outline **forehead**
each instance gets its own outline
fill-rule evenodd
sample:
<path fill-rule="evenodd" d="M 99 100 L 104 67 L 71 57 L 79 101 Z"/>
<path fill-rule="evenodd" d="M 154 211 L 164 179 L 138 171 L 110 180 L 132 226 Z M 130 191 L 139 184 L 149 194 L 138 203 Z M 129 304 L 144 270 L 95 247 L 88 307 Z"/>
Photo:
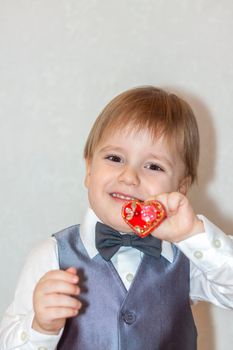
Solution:
<path fill-rule="evenodd" d="M 140 129 L 134 125 L 130 124 L 122 126 L 121 126 L 117 128 L 110 128 L 104 131 L 101 143 L 105 143 L 110 141 L 113 140 L 121 142 L 121 141 L 126 140 L 129 138 L 131 138 L 135 140 L 135 142 L 141 138 L 143 138 L 147 139 L 148 144 L 152 144 L 157 141 L 160 136 L 159 134 L 157 137 L 153 137 L 151 131 L 146 128 L 140 128 Z"/>
<path fill-rule="evenodd" d="M 180 153 L 180 142 L 181 138 L 174 133 L 176 132 L 170 133 L 165 131 L 158 127 L 156 129 L 152 129 L 148 127 L 140 125 L 137 125 L 130 123 L 116 127 L 110 127 L 105 130 L 100 141 L 98 146 L 104 143 L 107 143 L 114 139 L 116 143 L 117 141 L 121 143 L 124 139 L 126 142 L 129 137 L 135 140 L 135 143 L 142 138 L 146 139 L 145 140 L 147 145 L 153 147 L 153 145 L 158 144 L 158 143 L 162 145 L 170 152 L 175 153 L 173 152 Z"/>

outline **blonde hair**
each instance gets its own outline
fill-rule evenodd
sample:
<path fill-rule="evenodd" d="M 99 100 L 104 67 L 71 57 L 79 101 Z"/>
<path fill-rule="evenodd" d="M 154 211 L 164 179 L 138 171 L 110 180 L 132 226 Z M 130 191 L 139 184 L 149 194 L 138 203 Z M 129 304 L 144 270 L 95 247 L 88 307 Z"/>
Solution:
<path fill-rule="evenodd" d="M 197 123 L 193 112 L 188 103 L 174 94 L 152 86 L 143 86 L 134 88 L 126 91 L 117 96 L 111 101 L 107 105 L 100 114 L 93 125 L 86 142 L 84 150 L 84 159 L 91 159 L 96 148 L 103 140 L 107 136 L 117 130 L 125 129 L 129 124 L 135 132 L 147 128 L 153 140 L 163 135 L 171 146 L 176 146 L 185 165 L 186 171 L 185 176 L 189 176 L 192 184 L 197 178 L 197 171 L 199 156 L 199 135 Z"/>

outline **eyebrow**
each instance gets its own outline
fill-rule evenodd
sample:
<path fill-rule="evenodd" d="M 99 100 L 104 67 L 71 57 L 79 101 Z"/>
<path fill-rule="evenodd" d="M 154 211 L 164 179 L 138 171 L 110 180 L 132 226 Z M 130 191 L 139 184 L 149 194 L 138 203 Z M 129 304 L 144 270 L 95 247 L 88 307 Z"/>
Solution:
<path fill-rule="evenodd" d="M 98 151 L 103 152 L 110 151 L 112 150 L 123 151 L 123 148 L 118 146 L 110 145 L 100 148 L 100 150 Z"/>

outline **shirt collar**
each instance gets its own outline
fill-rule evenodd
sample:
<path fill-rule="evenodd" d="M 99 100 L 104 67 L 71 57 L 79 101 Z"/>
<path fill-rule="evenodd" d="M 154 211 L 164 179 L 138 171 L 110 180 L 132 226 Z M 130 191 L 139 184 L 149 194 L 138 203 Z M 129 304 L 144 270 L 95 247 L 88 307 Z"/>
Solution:
<path fill-rule="evenodd" d="M 80 230 L 80 236 L 84 245 L 85 248 L 88 254 L 91 259 L 95 257 L 98 253 L 98 252 L 95 245 L 95 235 L 93 234 L 95 231 L 95 226 L 97 221 L 101 222 L 94 212 L 91 208 L 88 208 L 82 222 L 81 221 Z M 165 258 L 171 263 L 173 262 L 174 255 L 173 253 L 173 249 L 171 243 L 166 241 L 162 241 L 162 248 L 161 255 Z"/>

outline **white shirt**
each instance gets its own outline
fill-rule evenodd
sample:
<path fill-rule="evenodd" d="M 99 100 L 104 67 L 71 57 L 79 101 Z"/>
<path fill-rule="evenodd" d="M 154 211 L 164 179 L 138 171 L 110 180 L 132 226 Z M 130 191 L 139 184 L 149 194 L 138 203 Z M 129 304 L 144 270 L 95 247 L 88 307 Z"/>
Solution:
<path fill-rule="evenodd" d="M 218 228 L 202 216 L 198 216 L 204 222 L 205 232 L 191 237 L 175 245 L 190 259 L 190 297 L 192 301 L 204 300 L 224 308 L 233 309 L 233 236 L 227 236 Z M 57 252 L 57 246 L 55 238 L 49 238 L 31 252 L 22 271 L 16 291 L 14 300 L 7 310 L 2 321 L 0 328 L 0 350 L 7 350 L 15 349 L 22 350 L 54 350 L 60 338 L 62 330 L 58 336 L 52 335 L 45 335 L 35 331 L 31 327 L 32 322 L 34 315 L 32 303 L 32 296 L 35 286 L 38 281 L 47 271 L 59 268 Z M 143 254 L 135 249 L 127 247 L 122 247 L 119 252 L 111 259 L 127 289 L 129 289 Z M 92 210 L 89 208 L 80 227 L 80 235 L 88 254 L 92 259 L 98 252 L 95 246 L 94 230 L 96 221 L 99 221 Z M 171 244 L 163 240 L 162 247 L 162 254 L 171 264 L 173 260 L 173 252 Z"/>

